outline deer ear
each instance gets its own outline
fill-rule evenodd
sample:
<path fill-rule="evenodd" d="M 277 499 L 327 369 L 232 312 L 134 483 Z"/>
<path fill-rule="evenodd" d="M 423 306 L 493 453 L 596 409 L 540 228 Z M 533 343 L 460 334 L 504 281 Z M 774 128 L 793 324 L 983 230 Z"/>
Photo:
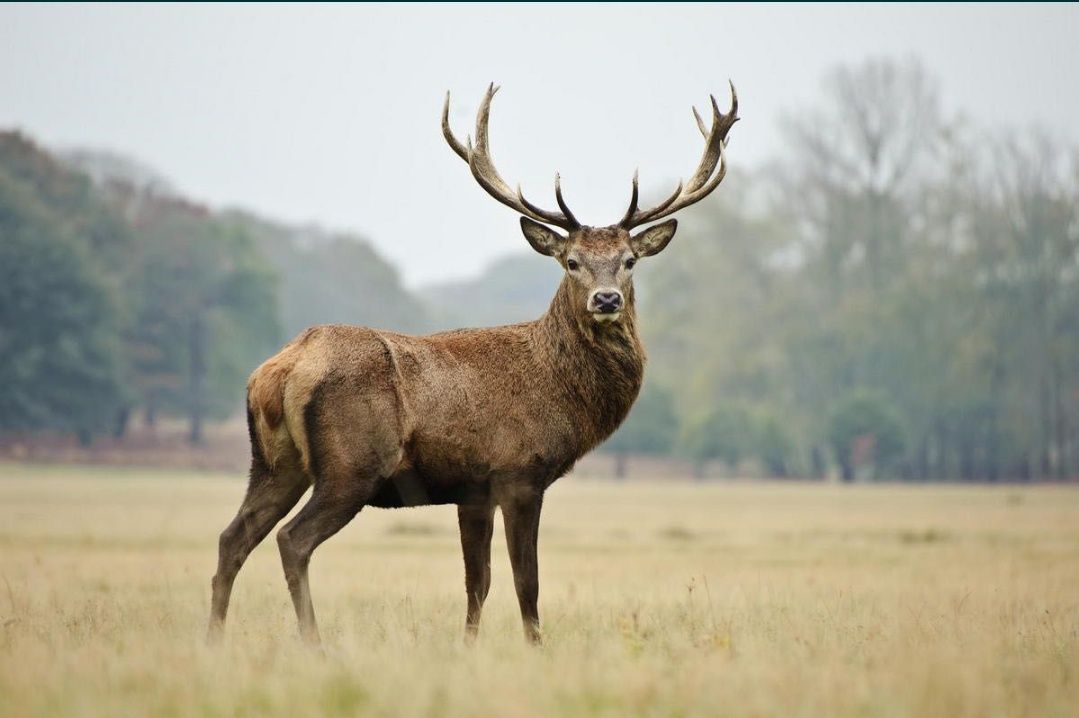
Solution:
<path fill-rule="evenodd" d="M 522 216 L 520 220 L 522 231 L 526 239 L 535 251 L 547 256 L 555 256 L 564 244 L 566 238 L 545 225 Z"/>
<path fill-rule="evenodd" d="M 659 253 L 666 247 L 673 237 L 677 228 L 677 220 L 672 219 L 648 228 L 631 237 L 630 244 L 634 252 L 639 256 L 651 256 Z"/>

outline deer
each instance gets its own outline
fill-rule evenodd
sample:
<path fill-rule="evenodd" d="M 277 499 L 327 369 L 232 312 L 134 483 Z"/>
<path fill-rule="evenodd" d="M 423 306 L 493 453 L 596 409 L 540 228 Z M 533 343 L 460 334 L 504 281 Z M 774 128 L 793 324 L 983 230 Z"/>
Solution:
<path fill-rule="evenodd" d="M 652 208 L 639 208 L 638 172 L 634 174 L 629 205 L 619 222 L 599 228 L 580 224 L 564 200 L 559 176 L 554 179 L 557 210 L 540 208 L 505 182 L 492 161 L 488 136 L 490 108 L 498 87 L 491 83 L 479 107 L 473 137 L 460 142 L 449 127 L 450 93 L 446 92 L 441 130 L 452 151 L 466 163 L 475 181 L 496 200 L 518 213 L 523 237 L 535 251 L 557 261 L 565 272 L 546 313 L 534 321 L 498 327 L 463 329 L 420 336 L 349 325 L 325 325 L 308 328 L 250 374 L 246 401 L 251 453 L 249 484 L 236 516 L 220 535 L 217 572 L 213 577 L 208 639 L 214 643 L 222 637 L 234 580 L 250 553 L 311 489 L 309 500 L 276 534 L 280 557 L 303 641 L 316 646 L 321 642 L 307 574 L 314 549 L 346 526 L 365 507 L 388 508 L 456 504 L 467 601 L 465 638 L 475 639 L 491 581 L 490 559 L 495 510 L 501 510 L 515 589 L 527 642 L 541 643 L 537 546 L 541 510 L 546 490 L 620 426 L 637 397 L 644 376 L 645 352 L 638 334 L 633 278 L 635 263 L 665 250 L 675 234 L 678 220 L 664 218 L 707 197 L 725 178 L 727 134 L 737 119 L 737 95 L 732 82 L 730 111 L 722 113 L 713 95 L 711 127 L 692 109 L 706 144 L 693 175 Z"/>

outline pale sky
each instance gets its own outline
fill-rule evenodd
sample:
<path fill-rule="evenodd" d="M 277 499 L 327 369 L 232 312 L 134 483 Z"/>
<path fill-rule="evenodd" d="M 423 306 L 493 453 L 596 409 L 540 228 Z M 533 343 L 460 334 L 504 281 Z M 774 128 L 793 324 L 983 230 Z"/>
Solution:
<path fill-rule="evenodd" d="M 643 190 L 658 193 L 694 169 L 702 145 L 689 109 L 715 92 L 724 105 L 728 76 L 738 87 L 743 120 L 733 129 L 728 161 L 750 168 L 778 152 L 778 114 L 812 102 L 827 68 L 873 56 L 918 57 L 938 79 L 945 108 L 996 129 L 1040 124 L 1075 142 L 1079 135 L 1079 4 L 1065 5 L 856 6 L 845 5 L 359 6 L 1 6 L 0 11 L 0 128 L 18 127 L 50 146 L 103 148 L 127 154 L 158 170 L 185 194 L 214 206 L 242 206 L 273 218 L 361 232 L 400 268 L 409 285 L 474 275 L 493 257 L 525 248 L 514 213 L 486 196 L 441 138 L 438 121 L 445 90 L 454 91 L 452 122 L 461 140 L 470 131 L 479 97 L 490 80 L 503 85 L 492 110 L 491 146 L 498 168 L 511 185 L 521 181 L 530 200 L 553 207 L 553 175 L 562 172 L 564 193 L 576 216 L 593 225 L 614 222 L 624 209 L 634 168 L 640 166 Z"/>

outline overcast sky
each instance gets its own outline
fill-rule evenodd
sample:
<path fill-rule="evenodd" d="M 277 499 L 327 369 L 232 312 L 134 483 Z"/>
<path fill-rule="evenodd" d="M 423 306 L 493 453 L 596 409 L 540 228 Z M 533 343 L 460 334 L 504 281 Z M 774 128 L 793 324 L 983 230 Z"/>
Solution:
<path fill-rule="evenodd" d="M 454 91 L 452 121 L 463 141 L 487 81 L 503 85 L 492 112 L 491 145 L 498 167 L 510 184 L 521 181 L 530 200 L 553 206 L 553 175 L 560 170 L 565 194 L 577 217 L 590 224 L 613 223 L 625 208 L 633 169 L 640 166 L 643 187 L 658 190 L 696 166 L 701 142 L 689 110 L 714 91 L 724 104 L 728 76 L 738 85 L 743 120 L 732 130 L 731 164 L 753 166 L 778 151 L 776 121 L 781 112 L 812 102 L 827 68 L 872 56 L 919 57 L 939 81 L 945 108 L 992 127 L 1022 127 L 1035 121 L 1075 141 L 1079 129 L 1079 5 L 836 6 L 656 6 L 630 4 L 594 6 L 93 6 L 1 6 L 0 11 L 0 128 L 18 127 L 53 147 L 89 146 L 126 153 L 157 169 L 185 194 L 216 206 L 239 205 L 282 220 L 308 222 L 362 233 L 400 267 L 409 285 L 476 274 L 492 257 L 524 247 L 513 212 L 487 197 L 440 137 L 439 116 L 445 89 Z"/>

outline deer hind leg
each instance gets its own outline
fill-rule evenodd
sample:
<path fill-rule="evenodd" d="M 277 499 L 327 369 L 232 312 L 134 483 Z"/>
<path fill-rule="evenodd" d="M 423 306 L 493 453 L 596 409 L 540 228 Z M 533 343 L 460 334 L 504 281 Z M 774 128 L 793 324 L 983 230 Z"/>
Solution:
<path fill-rule="evenodd" d="M 458 506 L 458 515 L 461 541 L 464 558 L 467 599 L 466 638 L 470 640 L 475 638 L 478 632 L 483 605 L 488 593 L 491 579 L 490 564 L 490 552 L 493 529 L 494 504 L 485 504 L 463 504 Z"/>
<path fill-rule="evenodd" d="M 302 411 L 308 471 L 313 481 L 312 495 L 300 511 L 278 531 L 277 536 L 283 569 L 298 620 L 301 637 L 309 644 L 318 645 L 320 641 L 309 585 L 308 568 L 312 554 L 319 545 L 345 527 L 374 495 L 385 477 L 391 476 L 401 460 L 403 449 L 396 413 L 396 395 L 391 392 L 368 391 L 365 387 L 352 386 L 338 378 L 322 380 L 310 393 Z M 374 384 L 379 377 L 376 366 L 363 381 Z"/>
<path fill-rule="evenodd" d="M 352 483 L 341 482 L 335 487 L 317 479 L 311 497 L 297 515 L 278 531 L 277 538 L 284 572 L 299 623 L 301 637 L 310 645 L 318 645 L 320 641 L 308 580 L 308 569 L 311 556 L 316 548 L 350 522 L 373 494 L 372 482 L 358 481 L 352 476 Z"/>
<path fill-rule="evenodd" d="M 211 612 L 207 635 L 210 642 L 218 641 L 222 635 L 234 580 L 250 553 L 268 534 L 272 529 L 297 503 L 310 484 L 308 477 L 300 470 L 271 472 L 257 457 L 252 463 L 251 477 L 247 492 L 235 518 L 220 535 L 218 569 L 212 580 Z"/>
<path fill-rule="evenodd" d="M 537 546 L 538 540 L 538 529 L 543 497 L 540 491 L 526 491 L 508 498 L 500 503 L 502 509 L 510 558 L 526 639 L 533 644 L 541 643 L 537 602 L 539 590 Z"/>

